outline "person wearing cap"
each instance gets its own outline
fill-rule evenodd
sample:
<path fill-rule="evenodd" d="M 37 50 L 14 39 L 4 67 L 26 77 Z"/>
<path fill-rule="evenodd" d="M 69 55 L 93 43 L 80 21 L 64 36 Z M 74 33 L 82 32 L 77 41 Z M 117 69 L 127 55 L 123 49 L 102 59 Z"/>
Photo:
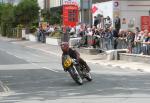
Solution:
<path fill-rule="evenodd" d="M 62 53 L 63 51 L 62 56 L 62 64 L 63 62 L 63 57 L 64 55 L 68 55 L 72 58 L 78 60 L 78 62 L 85 66 L 88 73 L 90 70 L 90 69 L 86 62 L 81 58 L 79 52 L 78 52 L 75 50 L 69 47 L 69 43 L 67 42 L 63 42 L 59 45 L 61 46 Z M 65 69 L 64 68 L 64 70 L 65 70 Z"/>

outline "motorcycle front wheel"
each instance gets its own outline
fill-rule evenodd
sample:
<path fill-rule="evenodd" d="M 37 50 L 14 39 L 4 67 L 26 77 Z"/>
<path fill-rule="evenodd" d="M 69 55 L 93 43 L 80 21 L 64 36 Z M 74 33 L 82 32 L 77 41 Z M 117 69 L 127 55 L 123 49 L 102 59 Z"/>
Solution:
<path fill-rule="evenodd" d="M 83 81 L 77 70 L 76 70 L 73 68 L 72 68 L 68 71 L 73 80 L 78 84 L 81 85 L 83 84 Z"/>

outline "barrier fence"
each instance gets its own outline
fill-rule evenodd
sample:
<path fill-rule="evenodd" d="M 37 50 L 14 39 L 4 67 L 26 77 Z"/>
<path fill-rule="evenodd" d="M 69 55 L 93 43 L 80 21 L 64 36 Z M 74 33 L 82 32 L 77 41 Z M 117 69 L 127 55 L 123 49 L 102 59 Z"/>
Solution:
<path fill-rule="evenodd" d="M 2 30 L 1 26 L 0 28 L 0 35 L 1 33 L 3 37 L 4 36 L 15 38 L 21 38 L 22 34 L 22 29 L 20 28 L 11 28 L 4 30 Z"/>
<path fill-rule="evenodd" d="M 144 53 L 142 54 L 146 55 L 150 55 L 150 44 L 144 44 L 141 42 L 133 42 L 133 45 L 130 44 L 132 43 L 127 42 L 127 39 L 125 38 L 106 38 L 98 36 L 89 36 L 89 35 L 82 37 L 82 38 L 79 44 L 81 45 L 79 46 L 92 47 L 99 49 L 103 51 L 109 50 L 120 49 L 129 49 L 129 48 L 131 49 L 131 53 L 138 54 Z"/>

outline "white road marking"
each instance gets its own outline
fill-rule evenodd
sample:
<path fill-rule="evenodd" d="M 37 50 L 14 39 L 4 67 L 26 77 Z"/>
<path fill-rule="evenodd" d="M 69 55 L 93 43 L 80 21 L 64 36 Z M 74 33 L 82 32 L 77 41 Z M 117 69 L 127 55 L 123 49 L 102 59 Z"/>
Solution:
<path fill-rule="evenodd" d="M 46 69 L 57 73 L 59 72 L 53 69 L 51 69 L 47 67 L 43 67 L 41 68 Z"/>
<path fill-rule="evenodd" d="M 56 56 L 61 57 L 61 55 L 60 54 L 49 51 L 46 50 L 33 48 L 32 46 L 25 46 L 32 49 L 34 49 L 39 50 L 45 52 Z"/>
<path fill-rule="evenodd" d="M 38 57 L 42 57 L 40 55 L 32 54 L 31 55 Z"/>

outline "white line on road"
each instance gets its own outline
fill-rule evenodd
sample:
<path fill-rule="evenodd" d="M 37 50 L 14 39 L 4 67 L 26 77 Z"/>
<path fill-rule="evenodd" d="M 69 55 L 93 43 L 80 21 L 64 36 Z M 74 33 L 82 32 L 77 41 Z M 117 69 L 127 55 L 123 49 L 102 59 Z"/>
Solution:
<path fill-rule="evenodd" d="M 37 48 L 39 49 L 35 48 L 31 47 L 33 46 L 25 46 L 32 49 L 34 49 L 39 50 L 45 52 L 56 56 L 61 57 L 61 55 L 60 54 L 49 51 L 41 49 Z"/>
<path fill-rule="evenodd" d="M 9 52 L 1 48 L 0 49 L 0 50 L 8 54 L 16 57 L 20 59 L 24 59 L 23 58 L 13 54 L 12 52 Z"/>
<path fill-rule="evenodd" d="M 43 67 L 41 68 L 46 69 L 57 73 L 59 72 L 53 69 L 51 69 L 47 67 Z"/>

